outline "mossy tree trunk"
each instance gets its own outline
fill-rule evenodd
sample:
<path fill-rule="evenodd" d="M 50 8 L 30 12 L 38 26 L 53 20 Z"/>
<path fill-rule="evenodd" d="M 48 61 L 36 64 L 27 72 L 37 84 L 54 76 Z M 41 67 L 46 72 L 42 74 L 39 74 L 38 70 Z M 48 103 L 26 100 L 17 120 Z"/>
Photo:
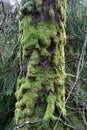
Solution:
<path fill-rule="evenodd" d="M 21 51 L 20 73 L 20 74 L 18 78 L 17 85 L 16 96 L 17 100 L 15 114 L 15 124 L 18 125 L 23 123 L 27 121 L 36 121 L 43 118 L 43 122 L 32 125 L 27 125 L 20 129 L 22 130 L 53 130 L 55 122 L 56 121 L 60 111 L 62 111 L 62 115 L 65 116 L 66 113 L 64 105 L 63 105 L 65 101 L 65 88 L 64 84 L 65 78 L 65 65 L 64 52 L 64 48 L 66 41 L 65 25 L 66 19 L 66 0 L 22 0 L 21 3 L 20 13 L 19 32 L 19 42 L 20 40 L 22 50 Z M 64 126 L 59 123 L 57 129 L 58 130 L 65 130 Z"/>

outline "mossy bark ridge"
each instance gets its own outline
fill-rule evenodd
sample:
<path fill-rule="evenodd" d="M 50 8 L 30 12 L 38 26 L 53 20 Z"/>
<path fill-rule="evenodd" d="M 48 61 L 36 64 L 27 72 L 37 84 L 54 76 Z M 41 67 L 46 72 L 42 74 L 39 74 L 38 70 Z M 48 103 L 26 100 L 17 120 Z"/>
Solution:
<path fill-rule="evenodd" d="M 65 88 L 64 84 L 65 78 L 65 66 L 64 51 L 64 47 L 66 43 L 65 23 L 66 21 L 66 0 L 26 0 L 25 2 L 22 0 L 21 3 L 20 12 L 21 18 L 19 24 L 19 39 L 22 49 L 20 67 L 20 72 L 17 83 L 17 89 L 15 94 L 17 99 L 15 114 L 15 124 L 18 125 L 26 121 L 35 121 L 41 118 L 43 118 L 44 121 L 42 123 L 35 125 L 27 125 L 24 127 L 20 129 L 22 130 L 40 130 L 53 130 L 54 124 L 58 116 L 58 111 L 62 111 L 62 115 L 64 116 L 66 115 L 66 111 L 64 106 L 63 105 L 65 101 Z M 59 124 L 57 130 L 64 130 L 63 125 Z"/>

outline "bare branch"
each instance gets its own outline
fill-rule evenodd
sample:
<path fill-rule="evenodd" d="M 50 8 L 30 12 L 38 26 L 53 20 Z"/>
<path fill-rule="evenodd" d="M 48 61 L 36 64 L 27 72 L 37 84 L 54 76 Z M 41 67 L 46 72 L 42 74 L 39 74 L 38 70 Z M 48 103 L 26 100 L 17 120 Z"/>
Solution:
<path fill-rule="evenodd" d="M 31 125 L 42 122 L 43 120 L 44 119 L 40 119 L 38 120 L 33 122 L 27 121 L 22 124 L 20 124 L 20 125 L 15 127 L 13 130 L 18 130 L 18 129 L 23 127 L 28 124 L 32 124 Z"/>

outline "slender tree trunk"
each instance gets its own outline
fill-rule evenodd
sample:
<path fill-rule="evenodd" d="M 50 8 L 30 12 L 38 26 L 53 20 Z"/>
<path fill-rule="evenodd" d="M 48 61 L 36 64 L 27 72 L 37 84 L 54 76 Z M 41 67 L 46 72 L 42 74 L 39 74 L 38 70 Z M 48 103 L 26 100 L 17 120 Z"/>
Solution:
<path fill-rule="evenodd" d="M 23 0 L 21 2 L 20 14 L 19 31 L 19 38 L 21 45 L 21 54 L 20 73 L 19 77 L 18 77 L 16 95 L 17 100 L 15 114 L 15 124 L 18 125 L 23 123 L 27 121 L 33 121 L 31 122 L 37 121 L 42 118 L 42 122 L 39 122 L 35 124 L 26 125 L 22 128 L 19 130 L 53 130 L 56 121 L 59 115 L 60 110 L 62 112 L 62 116 L 66 116 L 66 111 L 64 105 L 63 105 L 65 101 L 65 88 L 64 84 L 65 80 L 65 65 L 64 52 L 64 48 L 66 41 L 65 25 L 66 19 L 66 0 L 26 0 L 26 2 Z M 65 130 L 64 126 L 60 123 L 58 123 L 58 125 L 57 130 Z"/>

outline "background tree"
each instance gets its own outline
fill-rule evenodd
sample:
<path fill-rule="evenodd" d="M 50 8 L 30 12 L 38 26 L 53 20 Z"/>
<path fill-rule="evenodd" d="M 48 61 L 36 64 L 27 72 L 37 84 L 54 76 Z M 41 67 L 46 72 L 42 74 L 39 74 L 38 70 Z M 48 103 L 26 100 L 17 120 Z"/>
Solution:
<path fill-rule="evenodd" d="M 17 5 L 15 9 L 9 2 L 5 2 L 1 0 L 0 3 L 0 129 L 3 130 L 12 130 L 13 124 L 13 120 L 15 105 L 15 101 L 16 101 L 14 93 L 15 91 L 16 82 L 19 71 L 18 62 L 18 53 L 19 47 L 17 39 L 18 31 L 18 22 L 17 17 L 18 7 Z"/>
<path fill-rule="evenodd" d="M 41 121 L 40 124 L 32 125 L 27 125 L 20 129 L 26 130 L 31 129 L 40 129 L 51 130 L 55 127 L 55 122 L 58 118 L 59 114 L 57 114 L 61 111 L 63 116 L 65 116 L 66 112 L 64 104 L 65 100 L 65 68 L 64 51 L 64 47 L 66 43 L 65 23 L 66 21 L 66 0 L 44 0 L 39 0 L 34 1 L 30 0 L 26 1 L 22 0 L 21 2 L 20 15 L 19 32 L 20 34 L 19 38 L 21 45 L 22 50 L 21 55 L 21 68 L 20 66 L 21 71 L 17 82 L 17 87 L 16 96 L 17 100 L 15 114 L 15 121 L 16 125 L 18 125 L 26 121 L 33 121 L 31 122 L 37 121 L 37 123 L 39 119 L 42 119 L 42 123 Z M 64 126 L 59 122 L 57 129 L 58 130 L 63 129 L 65 130 Z"/>
<path fill-rule="evenodd" d="M 87 63 L 86 57 L 87 57 L 86 47 L 87 41 L 86 37 L 87 33 L 87 12 L 87 1 L 85 0 L 71 0 L 67 2 L 67 25 L 66 29 L 67 33 L 67 44 L 65 49 L 66 51 L 66 72 L 69 74 L 66 79 L 66 97 L 68 96 L 69 92 L 70 92 L 73 85 L 76 84 L 72 92 L 66 105 L 67 112 L 67 116 L 66 117 L 70 123 L 72 125 L 78 129 L 79 130 L 83 130 L 87 129 L 87 92 L 87 73 L 86 66 L 85 66 Z M 79 74 L 78 79 L 76 83 L 76 78 L 79 73 L 80 71 L 80 76 Z M 78 70 L 79 67 L 79 72 Z"/>

